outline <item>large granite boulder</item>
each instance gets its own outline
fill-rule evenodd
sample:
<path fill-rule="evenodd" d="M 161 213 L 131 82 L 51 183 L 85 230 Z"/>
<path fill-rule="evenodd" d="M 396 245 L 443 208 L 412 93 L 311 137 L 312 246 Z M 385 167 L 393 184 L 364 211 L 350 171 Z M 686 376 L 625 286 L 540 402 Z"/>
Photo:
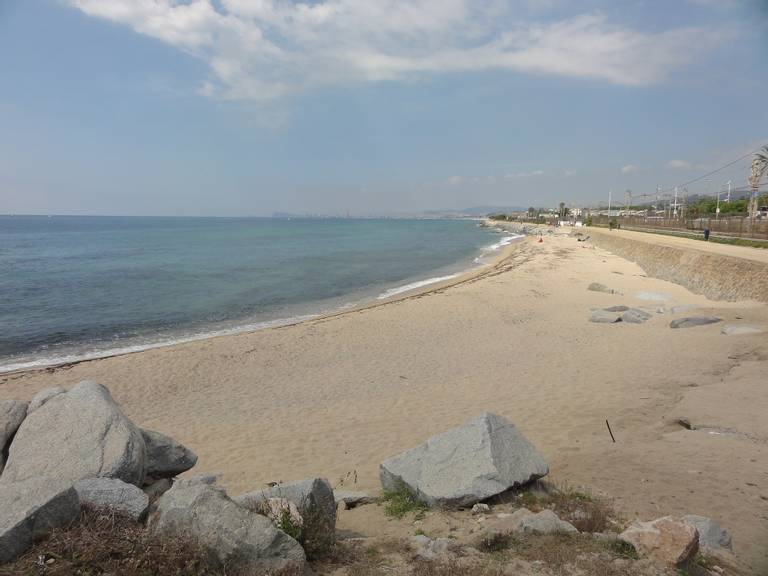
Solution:
<path fill-rule="evenodd" d="M 74 487 L 82 504 L 87 504 L 96 508 L 103 508 L 128 517 L 139 522 L 144 518 L 149 506 L 149 498 L 147 494 L 135 485 L 125 483 L 121 480 L 113 478 L 89 478 L 77 481 Z"/>
<path fill-rule="evenodd" d="M 146 447 L 146 475 L 154 479 L 174 477 L 192 468 L 197 462 L 197 457 L 194 452 L 172 438 L 158 432 L 143 429 L 141 430 Z"/>
<path fill-rule="evenodd" d="M 77 481 L 85 478 L 102 477 L 117 478 L 132 484 L 141 485 L 144 478 L 146 450 L 141 432 L 122 412 L 105 387 L 92 381 L 83 381 L 66 393 L 56 395 L 36 410 L 28 415 L 19 428 L 10 449 L 6 466 L 0 481 L 0 485 L 21 482 L 35 478 L 46 478 L 62 487 L 70 487 Z"/>
<path fill-rule="evenodd" d="M 694 557 L 698 551 L 699 535 L 695 527 L 681 519 L 666 516 L 649 522 L 635 521 L 618 536 L 620 540 L 632 545 L 639 554 L 668 565 L 677 565 L 685 563 Z"/>
<path fill-rule="evenodd" d="M 5 461 L 11 441 L 27 414 L 28 403 L 15 400 L 0 401 L 0 474 L 2 474 Z"/>
<path fill-rule="evenodd" d="M 151 530 L 156 535 L 191 538 L 207 551 L 212 567 L 219 568 L 225 567 L 256 571 L 278 571 L 294 565 L 304 571 L 306 564 L 305 554 L 300 544 L 288 535 L 274 527 L 269 519 L 246 509 L 233 502 L 220 487 L 201 483 L 181 487 L 176 485 L 161 498 L 157 509 L 150 519 Z"/>
<path fill-rule="evenodd" d="M 336 521 L 336 503 L 332 487 L 327 479 L 316 477 L 296 482 L 276 485 L 268 489 L 250 492 L 234 498 L 235 502 L 250 510 L 259 511 L 263 502 L 271 498 L 284 498 L 294 503 L 303 517 L 308 520 L 316 520 L 320 514 L 328 529 L 334 530 Z"/>
<path fill-rule="evenodd" d="M 522 485 L 545 476 L 549 471 L 547 464 L 535 448 L 512 423 L 499 415 L 484 413 L 461 426 L 432 438 L 423 444 L 387 460 L 381 464 L 379 473 L 382 486 L 386 491 L 395 491 L 405 487 L 417 498 L 430 506 L 449 507 L 466 507 L 505 491 L 515 486 Z"/>
<path fill-rule="evenodd" d="M 30 414 L 42 406 L 52 398 L 58 395 L 66 393 L 65 389 L 57 386 L 44 389 L 36 394 L 29 403 L 28 412 Z"/>
<path fill-rule="evenodd" d="M 0 485 L 0 564 L 13 561 L 32 544 L 55 528 L 66 527 L 79 517 L 80 505 L 77 494 L 72 486 L 64 487 L 57 483 L 50 482 L 48 478 L 34 478 L 27 481 Z"/>
<path fill-rule="evenodd" d="M 705 554 L 714 554 L 724 549 L 730 550 L 732 547 L 731 535 L 715 521 L 707 517 L 696 515 L 685 515 L 682 520 L 697 529 L 699 536 L 699 547 L 701 552 Z"/>

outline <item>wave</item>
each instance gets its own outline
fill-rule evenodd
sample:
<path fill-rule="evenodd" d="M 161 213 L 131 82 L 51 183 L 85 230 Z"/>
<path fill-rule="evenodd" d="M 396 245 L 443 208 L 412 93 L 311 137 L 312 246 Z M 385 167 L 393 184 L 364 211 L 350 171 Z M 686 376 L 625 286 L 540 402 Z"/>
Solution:
<path fill-rule="evenodd" d="M 355 301 L 313 313 L 266 321 L 246 323 L 226 328 L 189 333 L 175 337 L 159 338 L 124 346 L 80 348 L 69 353 L 33 358 L 0 365 L 0 374 L 5 373 L 62 365 L 105 358 L 198 341 L 216 337 L 256 331 L 267 328 L 286 326 L 296 324 L 332 313 L 341 311 L 361 305 L 365 301 Z M 377 296 L 377 300 L 384 300 L 422 287 L 456 278 L 468 270 L 463 270 L 451 274 L 424 279 L 388 289 Z M 520 235 L 511 235 L 503 237 L 497 242 L 481 249 L 481 254 L 473 260 L 476 265 L 486 264 L 484 258 L 524 236 Z"/>
<path fill-rule="evenodd" d="M 82 350 L 65 355 L 44 357 L 31 360 L 0 365 L 0 374 L 5 373 L 67 364 L 111 357 L 202 340 L 210 338 L 255 331 L 267 328 L 287 326 L 300 323 L 323 315 L 331 311 L 324 311 L 319 313 L 295 316 L 286 318 L 247 324 L 229 328 L 195 333 L 183 336 L 119 347 L 87 350 Z M 341 309 L 349 308 L 349 305 L 343 305 Z"/>
<path fill-rule="evenodd" d="M 457 273 L 449 275 L 431 278 L 411 283 L 401 286 L 389 289 L 384 292 L 376 298 L 380 300 L 384 299 L 425 286 L 436 283 L 452 279 L 460 275 Z"/>

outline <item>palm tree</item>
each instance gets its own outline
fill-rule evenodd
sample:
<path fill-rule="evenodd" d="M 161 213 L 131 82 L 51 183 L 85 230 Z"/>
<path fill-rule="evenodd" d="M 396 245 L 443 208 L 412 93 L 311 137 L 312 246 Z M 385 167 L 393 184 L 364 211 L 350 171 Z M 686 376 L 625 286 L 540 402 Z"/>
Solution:
<path fill-rule="evenodd" d="M 765 145 L 756 153 L 753 159 L 749 181 L 752 191 L 749 207 L 749 212 L 750 218 L 753 222 L 757 212 L 757 200 L 760 181 L 768 169 L 768 145 Z"/>

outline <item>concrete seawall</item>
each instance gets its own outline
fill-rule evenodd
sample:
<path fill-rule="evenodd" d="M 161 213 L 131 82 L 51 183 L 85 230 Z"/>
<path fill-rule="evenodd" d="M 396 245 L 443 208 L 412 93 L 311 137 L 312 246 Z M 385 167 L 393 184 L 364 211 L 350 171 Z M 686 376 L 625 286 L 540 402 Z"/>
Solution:
<path fill-rule="evenodd" d="M 768 303 L 768 250 L 731 246 L 711 245 L 699 241 L 664 237 L 634 232 L 614 231 L 585 227 L 582 232 L 589 236 L 592 243 L 628 260 L 635 262 L 650 276 L 676 283 L 685 287 L 695 293 L 704 295 L 710 299 L 731 301 L 752 300 Z M 731 249 L 732 254 L 723 253 L 726 248 Z M 701 249 L 695 244 L 702 244 Z M 715 250 L 708 250 L 710 246 Z"/>

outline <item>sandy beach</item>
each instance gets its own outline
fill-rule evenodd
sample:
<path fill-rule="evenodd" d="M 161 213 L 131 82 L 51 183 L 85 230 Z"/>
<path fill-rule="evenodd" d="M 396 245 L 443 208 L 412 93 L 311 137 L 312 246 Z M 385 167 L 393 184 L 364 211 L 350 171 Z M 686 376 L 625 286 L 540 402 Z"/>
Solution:
<path fill-rule="evenodd" d="M 487 410 L 510 418 L 549 460 L 552 479 L 609 495 L 626 517 L 648 519 L 667 514 L 701 514 L 718 519 L 733 535 L 735 552 L 758 572 L 768 567 L 768 395 L 768 334 L 729 336 L 721 334 L 722 324 L 747 323 L 768 326 L 768 308 L 764 303 L 712 301 L 669 282 L 648 277 L 639 266 L 574 237 L 546 237 L 541 244 L 532 238 L 506 248 L 501 260 L 483 272 L 409 297 L 291 326 L 211 339 L 63 367 L 0 376 L 0 399 L 29 399 L 42 388 L 93 379 L 106 385 L 130 417 L 140 425 L 173 435 L 199 454 L 198 472 L 214 472 L 232 495 L 259 488 L 268 482 L 322 475 L 333 481 L 357 475 L 356 489 L 378 490 L 378 462 Z M 647 308 L 654 316 L 644 324 L 590 324 L 590 309 L 620 304 Z M 658 307 L 697 305 L 696 314 L 719 315 L 724 323 L 688 329 L 669 329 L 669 321 L 686 314 L 656 313 Z M 587 291 L 591 282 L 599 282 L 623 294 Z M 683 248 L 704 249 L 701 242 L 663 239 Z M 641 292 L 663 293 L 666 300 L 646 300 L 634 296 Z M 342 514 L 339 526 L 352 526 L 361 519 Z M 698 430 L 686 430 L 675 422 L 686 417 Z M 604 423 L 608 418 L 617 440 L 613 444 Z"/>

